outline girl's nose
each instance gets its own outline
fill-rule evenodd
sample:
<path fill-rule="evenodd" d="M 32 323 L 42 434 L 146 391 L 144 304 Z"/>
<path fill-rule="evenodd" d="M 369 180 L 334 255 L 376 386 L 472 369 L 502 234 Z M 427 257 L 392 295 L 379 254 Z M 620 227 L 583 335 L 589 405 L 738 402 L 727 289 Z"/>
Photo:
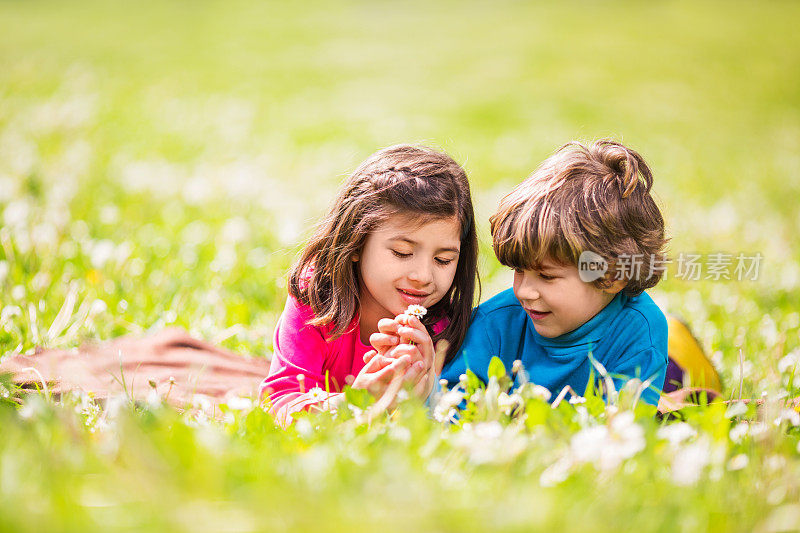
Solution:
<path fill-rule="evenodd" d="M 415 263 L 408 275 L 409 279 L 424 285 L 430 284 L 433 280 L 433 271 L 430 265 L 425 262 L 422 261 Z"/>

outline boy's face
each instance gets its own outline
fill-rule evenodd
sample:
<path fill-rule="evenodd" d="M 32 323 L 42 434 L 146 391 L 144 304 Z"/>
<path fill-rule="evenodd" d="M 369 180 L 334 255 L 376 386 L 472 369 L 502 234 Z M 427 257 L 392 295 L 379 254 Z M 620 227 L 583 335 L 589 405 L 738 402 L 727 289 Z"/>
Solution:
<path fill-rule="evenodd" d="M 582 281 L 576 266 L 561 264 L 547 259 L 537 270 L 515 270 L 513 289 L 515 295 L 527 312 L 537 332 L 544 337 L 552 338 L 573 331 L 588 321 L 604 308 L 622 288 L 618 285 L 608 289 L 598 289 L 593 284 Z"/>

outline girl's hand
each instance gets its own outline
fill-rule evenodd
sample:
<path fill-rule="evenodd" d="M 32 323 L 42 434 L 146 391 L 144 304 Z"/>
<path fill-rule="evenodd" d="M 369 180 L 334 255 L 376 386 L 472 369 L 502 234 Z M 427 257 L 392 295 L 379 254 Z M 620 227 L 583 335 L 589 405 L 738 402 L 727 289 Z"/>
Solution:
<path fill-rule="evenodd" d="M 432 367 L 426 373 L 422 373 L 418 378 L 413 390 L 416 396 L 423 400 L 427 399 L 433 390 L 435 385 L 438 380 L 443 368 L 445 358 L 449 344 L 446 340 L 441 340 L 436 343 L 434 357 L 434 361 Z"/>
<path fill-rule="evenodd" d="M 400 341 L 398 348 L 409 345 L 415 347 L 425 365 L 426 372 L 430 370 L 434 363 L 435 355 L 433 343 L 431 338 L 426 328 L 417 317 L 410 315 L 402 314 L 395 318 L 399 325 L 397 331 Z"/>
<path fill-rule="evenodd" d="M 377 353 L 381 355 L 385 355 L 387 351 L 396 346 L 400 343 L 400 338 L 397 331 L 401 324 L 395 319 L 383 318 L 378 323 L 378 332 L 372 334 L 369 339 L 370 343 Z M 365 354 L 365 362 L 368 361 Z"/>
<path fill-rule="evenodd" d="M 414 363 L 409 355 L 402 355 L 398 357 L 387 357 L 372 351 L 365 354 L 364 359 L 368 361 L 353 381 L 352 387 L 358 389 L 365 389 L 378 399 L 382 398 L 391 384 L 406 380 L 406 376 L 410 373 L 413 377 L 423 373 L 423 364 L 418 361 Z"/>
<path fill-rule="evenodd" d="M 403 384 L 412 388 L 413 394 L 423 400 L 429 396 L 441 374 L 448 345 L 447 341 L 441 340 L 436 344 L 433 365 L 426 371 L 419 360 L 410 366 L 403 377 Z M 386 355 L 380 355 L 376 350 L 372 350 L 365 354 L 364 359 L 369 368 L 381 368 L 390 364 L 395 359 L 391 356 L 409 357 L 409 353 L 402 353 L 407 350 L 416 348 L 415 346 L 401 345 Z"/>
<path fill-rule="evenodd" d="M 393 319 L 381 319 L 378 323 L 378 331 L 370 336 L 370 343 L 379 355 L 398 357 L 406 354 L 411 356 L 415 361 L 420 360 L 425 364 L 425 371 L 429 370 L 433 363 L 434 353 L 431 337 L 418 318 L 408 315 L 402 314 Z M 365 355 L 365 362 L 369 359 Z"/>
<path fill-rule="evenodd" d="M 434 350 L 433 343 L 428 331 L 416 316 L 402 314 L 393 319 L 381 319 L 378 324 L 379 331 L 370 336 L 370 342 L 374 349 L 363 356 L 369 368 L 383 368 L 393 360 L 408 357 L 411 363 L 403 379 L 404 385 L 411 387 L 415 396 L 424 399 L 429 395 L 442 369 L 446 345 L 437 346 L 438 350 Z M 387 383 L 384 378 L 383 384 Z"/>
<path fill-rule="evenodd" d="M 427 382 L 429 378 L 430 371 L 426 372 L 422 361 L 417 361 L 409 366 L 402 378 L 403 385 L 412 389 L 414 394 L 423 399 L 428 395 L 425 391 Z M 380 355 L 375 350 L 371 350 L 364 355 L 364 359 L 368 367 L 372 362 L 375 366 L 369 368 L 381 368 L 381 364 L 387 366 L 397 359 L 390 357 Z M 373 387 L 372 391 L 379 392 L 379 388 Z M 409 358 L 408 354 L 398 356 L 404 358 Z M 366 370 L 368 374 L 372 372 L 371 370 Z M 396 352 L 392 355 L 399 355 Z M 442 371 L 440 367 L 439 373 Z"/>

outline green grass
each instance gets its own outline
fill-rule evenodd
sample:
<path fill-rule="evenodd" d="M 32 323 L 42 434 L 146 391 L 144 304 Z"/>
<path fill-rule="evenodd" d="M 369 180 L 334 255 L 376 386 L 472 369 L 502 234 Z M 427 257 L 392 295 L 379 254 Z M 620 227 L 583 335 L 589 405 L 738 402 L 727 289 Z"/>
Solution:
<path fill-rule="evenodd" d="M 800 256 L 796 202 L 800 188 L 800 38 L 795 28 L 800 6 L 788 2 L 528 3 L 305 3 L 301 6 L 250 2 L 6 2 L 0 11 L 0 356 L 41 346 L 62 347 L 175 325 L 242 353 L 269 356 L 272 329 L 285 299 L 284 275 L 294 253 L 346 174 L 376 148 L 399 142 L 423 142 L 445 149 L 465 165 L 471 178 L 483 245 L 484 298 L 507 285 L 509 277 L 490 254 L 487 219 L 500 197 L 566 140 L 614 136 L 640 151 L 655 169 L 657 194 L 668 222 L 671 253 L 760 252 L 764 256 L 758 281 L 683 281 L 672 275 L 651 293 L 667 310 L 685 317 L 719 367 L 729 395 L 768 398 L 767 407 L 738 414 L 700 408 L 687 421 L 699 433 L 674 449 L 657 436 L 657 422 L 641 417 L 646 446 L 612 470 L 581 463 L 555 486 L 541 486 L 540 478 L 582 430 L 614 418 L 602 410 L 585 416 L 573 406 L 550 412 L 531 406 L 525 423 L 483 413 L 471 431 L 442 429 L 410 405 L 397 420 L 369 425 L 318 418 L 285 433 L 258 409 L 234 413 L 223 423 L 156 407 L 99 412 L 34 396 L 23 407 L 0 403 L 0 529 L 12 531 L 121 529 L 236 530 L 504 529 L 781 530 L 799 527 L 797 429 L 775 424 L 784 395 L 800 386 L 789 368 L 798 355 Z M 693 485 L 675 485 L 673 461 L 695 452 L 710 462 Z M 742 419 L 766 422 L 766 431 L 736 443 L 728 433 Z M 472 448 L 482 442 L 497 442 L 496 464 L 476 463 Z M 498 419 L 506 430 L 493 441 L 473 436 L 480 422 Z M 69 293 L 77 301 L 66 322 L 52 326 Z"/>

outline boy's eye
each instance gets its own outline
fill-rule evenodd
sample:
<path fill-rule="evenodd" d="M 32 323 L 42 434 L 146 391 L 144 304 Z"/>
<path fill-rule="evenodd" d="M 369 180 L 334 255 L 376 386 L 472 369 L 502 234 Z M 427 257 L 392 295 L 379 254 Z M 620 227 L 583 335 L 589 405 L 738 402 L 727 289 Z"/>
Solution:
<path fill-rule="evenodd" d="M 543 274 L 544 273 L 540 273 L 539 275 L 541 279 L 547 281 L 555 279 L 555 276 Z"/>
<path fill-rule="evenodd" d="M 406 258 L 412 255 L 411 253 L 405 253 L 397 251 L 398 250 L 391 249 L 392 253 L 396 256 L 400 258 Z"/>

